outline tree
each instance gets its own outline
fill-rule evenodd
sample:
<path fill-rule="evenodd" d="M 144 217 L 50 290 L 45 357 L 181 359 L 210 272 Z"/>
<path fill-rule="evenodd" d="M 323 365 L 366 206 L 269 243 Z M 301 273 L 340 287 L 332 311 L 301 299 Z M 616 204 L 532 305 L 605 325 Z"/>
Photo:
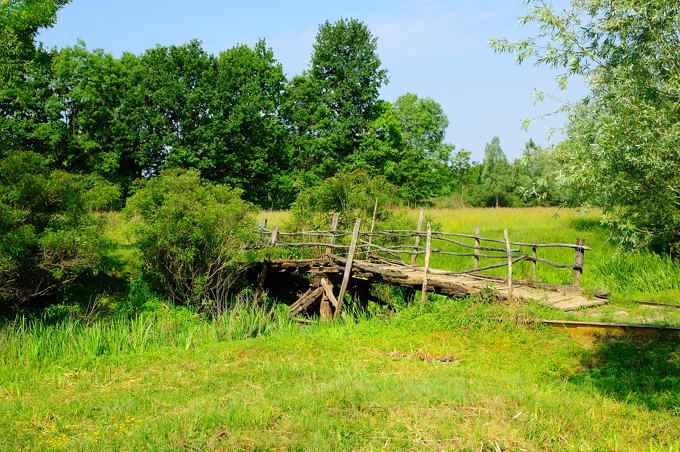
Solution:
<path fill-rule="evenodd" d="M 680 89 L 680 3 L 674 0 L 660 0 L 656 2 L 579 0 L 560 13 L 543 1 L 533 3 L 530 13 L 521 21 L 538 23 L 538 32 L 535 37 L 514 43 L 504 40 L 496 40 L 491 43 L 497 50 L 516 53 L 519 62 L 532 57 L 536 63 L 564 69 L 558 80 L 563 87 L 570 76 L 586 77 L 590 90 L 589 96 L 575 106 L 565 106 L 570 112 L 570 121 L 566 129 L 568 141 L 555 149 L 562 166 L 559 181 L 589 194 L 589 202 L 603 209 L 605 223 L 613 226 L 613 235 L 623 244 L 635 247 L 656 243 L 676 254 L 680 249 L 680 153 Z"/>
<path fill-rule="evenodd" d="M 349 155 L 357 149 L 369 122 L 375 119 L 379 113 L 378 106 L 379 88 L 388 81 L 386 70 L 381 69 L 381 62 L 376 52 L 377 41 L 365 24 L 354 19 L 342 19 L 334 23 L 326 22 L 319 27 L 311 60 L 309 75 L 313 80 L 308 86 L 316 90 L 316 94 L 323 105 L 323 109 L 313 105 L 312 112 L 324 112 L 324 129 L 317 132 L 326 140 L 326 151 L 331 159 L 340 160 Z"/>
<path fill-rule="evenodd" d="M 500 145 L 500 139 L 497 137 L 493 137 L 492 141 L 485 146 L 485 157 L 482 166 L 480 181 L 481 189 L 487 205 L 489 200 L 492 200 L 497 209 L 502 203 L 508 206 L 508 193 L 511 189 L 510 168 L 505 154 Z"/>
<path fill-rule="evenodd" d="M 85 273 L 97 271 L 101 267 L 106 243 L 102 238 L 102 223 L 88 211 L 88 199 L 93 200 L 92 193 L 88 193 L 85 181 L 81 177 L 61 171 L 49 169 L 46 158 L 31 152 L 14 152 L 0 160 L 0 308 L 29 308 L 39 302 L 44 304 L 60 290 L 69 285 Z"/>

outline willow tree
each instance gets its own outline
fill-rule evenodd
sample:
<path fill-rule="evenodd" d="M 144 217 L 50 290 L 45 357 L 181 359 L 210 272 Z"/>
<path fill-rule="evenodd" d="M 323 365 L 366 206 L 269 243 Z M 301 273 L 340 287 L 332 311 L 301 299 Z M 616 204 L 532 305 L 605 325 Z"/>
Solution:
<path fill-rule="evenodd" d="M 568 8 L 559 12 L 546 1 L 529 1 L 531 11 L 519 21 L 537 25 L 537 35 L 516 43 L 504 39 L 494 40 L 490 43 L 496 50 L 515 53 L 518 61 L 532 60 L 537 64 L 562 69 L 557 81 L 563 88 L 571 76 L 585 77 L 590 93 L 576 105 L 564 105 L 571 118 L 566 128 L 568 140 L 557 147 L 557 155 L 562 164 L 560 180 L 587 193 L 589 202 L 604 210 L 604 222 L 613 227 L 614 235 L 622 244 L 635 247 L 655 243 L 676 254 L 680 251 L 680 54 L 680 3 L 675 0 L 642 1 L 630 0 L 573 0 Z"/>

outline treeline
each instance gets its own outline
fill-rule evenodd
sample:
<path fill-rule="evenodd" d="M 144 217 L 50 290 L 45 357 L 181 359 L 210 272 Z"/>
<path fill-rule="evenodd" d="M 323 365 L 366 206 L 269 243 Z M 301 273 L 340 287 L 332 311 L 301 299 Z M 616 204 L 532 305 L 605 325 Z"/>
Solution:
<path fill-rule="evenodd" d="M 205 179 L 243 189 L 245 199 L 265 208 L 288 208 L 301 190 L 334 175 L 359 170 L 384 177 L 396 187 L 401 198 L 411 204 L 462 191 L 467 201 L 475 205 L 516 205 L 527 198 L 519 193 L 525 166 L 515 164 L 510 172 L 497 142 L 491 144 L 498 149 L 480 165 L 470 161 L 469 153 L 458 151 L 444 139 L 448 120 L 437 101 L 407 93 L 392 103 L 379 99 L 379 89 L 389 81 L 376 50 L 376 39 L 364 23 L 351 19 L 320 25 L 307 71 L 288 79 L 272 51 L 263 40 L 253 46 L 239 45 L 212 56 L 196 40 L 182 46 L 157 46 L 138 55 L 124 53 L 119 59 L 101 50 L 90 50 L 81 42 L 69 48 L 47 50 L 31 41 L 38 26 L 48 25 L 56 2 L 41 1 L 46 10 L 31 6 L 31 1 L 3 4 L 4 36 L 15 35 L 21 46 L 7 55 L 13 65 L 0 93 L 0 150 L 5 154 L 27 149 L 45 156 L 53 168 L 89 176 L 93 184 L 109 183 L 120 194 L 111 202 L 118 208 L 133 191 L 134 180 L 156 176 L 165 168 L 197 168 Z M 494 203 L 484 194 L 492 186 Z M 29 10 L 38 14 L 22 14 Z"/>

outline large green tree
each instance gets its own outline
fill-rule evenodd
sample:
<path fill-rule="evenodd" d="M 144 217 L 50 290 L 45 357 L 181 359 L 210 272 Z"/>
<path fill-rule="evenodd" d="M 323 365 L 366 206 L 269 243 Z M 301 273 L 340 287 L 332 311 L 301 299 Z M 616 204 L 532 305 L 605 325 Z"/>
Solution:
<path fill-rule="evenodd" d="M 365 24 L 354 19 L 342 19 L 334 23 L 326 22 L 319 27 L 315 42 L 309 71 L 293 81 L 290 96 L 293 103 L 289 109 L 293 125 L 302 133 L 300 145 L 310 146 L 316 155 L 310 157 L 308 152 L 303 152 L 303 159 L 316 163 L 321 176 L 330 175 L 340 167 L 342 160 L 357 150 L 370 122 L 376 119 L 380 112 L 378 99 L 380 87 L 387 82 L 386 70 L 381 68 L 381 62 L 377 54 L 377 41 Z"/>
<path fill-rule="evenodd" d="M 604 209 L 604 221 L 613 226 L 614 236 L 629 247 L 657 243 L 676 253 L 680 250 L 680 112 L 680 4 L 675 0 L 637 1 L 574 0 L 567 9 L 558 12 L 546 1 L 532 1 L 530 11 L 521 22 L 537 24 L 537 34 L 532 38 L 513 43 L 506 40 L 491 41 L 498 51 L 516 52 L 518 61 L 534 59 L 536 63 L 563 69 L 558 81 L 564 85 L 570 76 L 586 77 L 590 94 L 581 102 L 570 108 L 570 120 L 567 130 L 568 141 L 557 148 L 562 165 L 561 180 L 589 194 L 589 202 Z"/>

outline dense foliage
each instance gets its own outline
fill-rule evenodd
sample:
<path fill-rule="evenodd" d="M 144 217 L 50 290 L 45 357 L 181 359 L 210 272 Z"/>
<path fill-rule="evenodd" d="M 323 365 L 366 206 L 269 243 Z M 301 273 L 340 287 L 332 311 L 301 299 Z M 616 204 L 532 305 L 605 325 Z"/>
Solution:
<path fill-rule="evenodd" d="M 494 41 L 495 48 L 516 53 L 519 61 L 533 57 L 537 63 L 564 69 L 559 81 L 564 85 L 569 76 L 586 77 L 591 93 L 581 102 L 570 109 L 571 120 L 567 128 L 569 140 L 557 148 L 563 183 L 589 195 L 585 200 L 604 209 L 606 222 L 613 227 L 615 237 L 626 245 L 640 246 L 655 242 L 677 254 L 680 249 L 680 102 L 680 4 L 674 0 L 643 1 L 625 0 L 619 1 L 577 0 L 567 9 L 559 13 L 543 1 L 534 2 L 530 13 L 521 20 L 539 25 L 537 36 L 513 44 L 505 40 Z"/>
<path fill-rule="evenodd" d="M 32 308 L 49 301 L 51 296 L 70 284 L 86 272 L 95 272 L 101 268 L 106 245 L 102 238 L 101 223 L 88 210 L 88 205 L 94 206 L 99 197 L 84 178 L 58 170 L 49 169 L 45 158 L 35 153 L 16 152 L 0 160 L 0 309 Z"/>
<path fill-rule="evenodd" d="M 166 296 L 177 304 L 188 304 L 197 307 L 204 305 L 226 304 L 237 267 L 243 256 L 243 249 L 253 237 L 254 222 L 250 214 L 252 209 L 240 197 L 241 192 L 224 185 L 210 183 L 202 179 L 196 170 L 173 169 L 164 171 L 157 177 L 145 180 L 127 202 L 126 210 L 128 214 L 135 217 L 135 232 L 142 259 L 143 275 L 155 291 Z"/>

